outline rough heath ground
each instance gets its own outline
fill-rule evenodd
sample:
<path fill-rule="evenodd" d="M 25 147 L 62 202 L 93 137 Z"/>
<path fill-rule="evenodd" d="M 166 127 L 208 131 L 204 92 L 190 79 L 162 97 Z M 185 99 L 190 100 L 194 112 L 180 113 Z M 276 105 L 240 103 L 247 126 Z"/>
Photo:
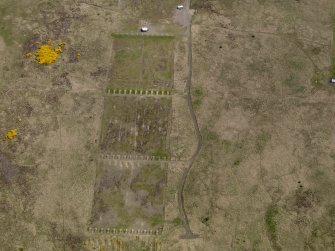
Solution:
<path fill-rule="evenodd" d="M 14 139 L 0 141 L 0 250 L 48 251 L 55 250 L 162 250 L 166 251 L 279 250 L 335 250 L 335 130 L 335 87 L 328 84 L 329 77 L 335 73 L 335 48 L 333 44 L 335 25 L 333 1 L 281 0 L 192 0 L 192 32 L 193 72 L 191 94 L 203 140 L 202 147 L 185 185 L 185 206 L 191 229 L 200 236 L 195 239 L 180 239 L 184 232 L 177 205 L 177 183 L 195 146 L 195 137 L 185 97 L 185 83 L 187 76 L 187 55 L 186 18 L 175 10 L 178 0 L 157 1 L 75 0 L 36 1 L 2 0 L 0 6 L 0 131 L 1 139 L 9 130 L 18 129 Z M 49 39 L 64 42 L 59 58 L 51 65 L 41 65 L 26 54 L 36 50 Z M 165 97 L 117 96 L 105 94 L 108 87 L 171 90 L 173 94 Z M 163 231 L 159 236 L 89 233 L 87 227 L 143 228 Z M 148 25 L 152 33 L 173 35 L 173 40 L 117 39 L 111 34 L 135 32 L 143 25 Z M 101 160 L 101 154 L 120 154 L 133 156 L 126 160 Z M 137 161 L 133 155 L 155 156 L 168 161 Z"/>

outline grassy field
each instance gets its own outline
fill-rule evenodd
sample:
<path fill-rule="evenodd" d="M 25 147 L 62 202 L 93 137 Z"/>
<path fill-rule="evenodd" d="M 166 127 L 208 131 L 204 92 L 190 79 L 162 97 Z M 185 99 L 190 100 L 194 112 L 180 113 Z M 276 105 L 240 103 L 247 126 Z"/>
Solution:
<path fill-rule="evenodd" d="M 168 141 L 168 136 L 170 120 L 171 108 L 171 98 L 153 99 L 144 99 L 139 102 L 138 105 L 136 125 L 137 129 L 136 146 L 135 150 L 137 153 L 146 154 L 152 155 L 160 157 L 167 157 L 170 155 Z"/>
<path fill-rule="evenodd" d="M 114 46 L 114 55 L 112 64 L 113 68 L 111 81 L 108 87 L 117 88 L 129 88 L 152 89 L 168 89 L 173 87 L 173 56 L 174 36 L 155 36 L 131 35 L 113 34 Z"/>
<path fill-rule="evenodd" d="M 168 133 L 169 129 L 171 109 L 171 98 L 159 98 L 145 97 L 147 98 L 125 96 L 109 97 L 105 97 L 105 105 L 102 123 L 101 148 L 105 153 L 128 154 L 136 154 L 163 157 L 169 157 Z"/>
<path fill-rule="evenodd" d="M 32 30 L 33 26 L 26 21 L 24 21 L 32 16 L 38 16 L 39 9 L 38 6 L 43 4 L 44 1 L 40 0 L 36 1 L 34 6 L 27 2 L 17 1 L 11 1 L 5 0 L 0 2 L 0 13 L 1 17 L 0 24 L 0 35 L 7 45 L 11 46 L 15 43 L 24 43 L 26 39 L 26 34 L 32 34 Z"/>
<path fill-rule="evenodd" d="M 104 113 L 102 121 L 101 140 L 101 149 L 106 152 L 123 153 L 132 153 L 134 150 L 135 136 L 136 124 L 135 126 L 136 114 L 136 109 L 132 109 L 137 105 L 137 100 L 131 97 L 106 97 L 104 107 Z"/>
<path fill-rule="evenodd" d="M 99 172 L 96 182 L 93 207 L 91 222 L 91 227 L 102 227 L 136 229 L 158 229 L 162 227 L 164 222 L 164 188 L 166 184 L 166 166 L 162 166 L 155 164 L 136 164 L 131 168 L 120 167 L 117 165 L 111 165 L 103 163 L 102 168 Z"/>
<path fill-rule="evenodd" d="M 203 138 L 203 146 L 187 180 L 184 197 L 191 229 L 202 237 L 192 240 L 181 239 L 182 225 L 176 200 L 179 179 L 188 162 L 171 161 L 168 165 L 100 158 L 101 153 L 148 155 L 189 158 L 195 145 L 193 128 L 183 92 L 187 75 L 187 50 L 185 28 L 175 23 L 176 1 L 127 0 L 123 1 L 97 0 L 86 1 L 4 0 L 0 3 L 0 102 L 0 132 L 3 137 L 8 130 L 16 128 L 19 135 L 12 140 L 0 141 L 0 199 L 1 215 L 0 236 L 1 250 L 83 251 L 106 250 L 106 246 L 96 244 L 95 249 L 82 247 L 84 240 L 95 237 L 99 244 L 106 235 L 87 233 L 87 226 L 144 229 L 164 229 L 162 251 L 233 250 L 333 250 L 335 209 L 334 192 L 334 89 L 328 82 L 330 70 L 334 75 L 334 48 L 329 47 L 334 35 L 333 1 L 249 0 L 229 0 L 191 1 L 195 10 L 192 21 L 192 50 L 193 54 L 192 99 Z M 34 51 L 49 39 L 66 42 L 60 57 L 53 65 L 39 65 L 24 54 Z M 149 89 L 174 91 L 172 96 L 104 95 L 107 87 L 118 89 Z M 150 250 L 151 243 L 158 250 L 156 239 L 122 235 L 128 250 Z M 173 36 L 139 36 L 119 35 L 123 32 L 136 33 L 142 25 L 148 25 L 153 34 L 173 33 Z"/>

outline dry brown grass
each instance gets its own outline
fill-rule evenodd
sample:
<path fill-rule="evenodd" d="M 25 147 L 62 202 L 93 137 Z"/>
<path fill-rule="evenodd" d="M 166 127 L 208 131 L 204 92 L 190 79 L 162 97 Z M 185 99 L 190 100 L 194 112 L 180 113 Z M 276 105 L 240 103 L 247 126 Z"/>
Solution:
<path fill-rule="evenodd" d="M 181 229 L 175 197 L 178 180 L 186 164 L 182 162 L 168 163 L 166 192 L 162 203 L 163 192 L 155 189 L 165 183 L 165 173 L 156 177 L 155 171 L 146 176 L 127 177 L 126 163 L 121 161 L 111 168 L 114 184 L 122 184 L 116 192 L 130 191 L 149 190 L 141 200 L 149 204 L 154 201 L 158 217 L 144 214 L 142 219 L 146 226 L 161 226 L 164 217 L 163 250 L 330 250 L 334 248 L 334 182 L 334 88 L 327 84 L 332 52 L 330 42 L 333 35 L 332 0 L 308 1 L 271 0 L 225 1 L 193 1 L 196 11 L 193 20 L 193 95 L 204 144 L 186 185 L 185 202 L 192 229 L 202 237 L 194 240 L 180 240 Z M 0 209 L 3 221 L 0 227 L 0 242 L 4 251 L 23 247 L 30 250 L 82 250 L 82 241 L 87 238 L 86 228 L 94 212 L 109 211 L 114 205 L 120 212 L 125 207 L 118 207 L 124 198 L 107 199 L 107 209 L 102 207 L 92 213 L 94 194 L 100 189 L 95 177 L 102 178 L 99 167 L 99 138 L 104 112 L 104 90 L 113 75 L 113 45 L 116 52 L 118 45 L 112 42 L 112 32 L 136 32 L 140 25 L 148 23 L 154 32 L 176 32 L 175 44 L 148 42 L 147 47 L 139 51 L 153 58 L 143 65 L 137 64 L 133 70 L 128 62 L 116 73 L 135 79 L 141 72 L 137 67 L 144 67 L 146 80 L 172 80 L 172 57 L 174 59 L 174 96 L 158 104 L 149 99 L 136 104 L 114 100 L 109 103 L 121 107 L 107 116 L 119 118 L 123 126 L 129 121 L 122 111 L 126 111 L 130 117 L 135 106 L 142 116 L 137 127 L 150 122 L 155 131 L 142 131 L 141 148 L 130 147 L 123 151 L 153 154 L 161 144 L 175 155 L 188 158 L 195 144 L 193 131 L 184 96 L 187 54 L 183 28 L 173 25 L 174 1 L 118 1 L 97 0 L 93 1 L 51 1 L 39 0 L 32 4 L 28 1 L 0 1 L 0 50 L 2 57 L 0 64 L 0 132 L 17 127 L 19 136 L 12 141 L 0 142 Z M 67 42 L 62 57 L 52 66 L 41 66 L 26 59 L 23 54 L 37 48 L 35 42 L 44 42 L 49 38 Z M 135 226 L 136 218 L 131 212 L 114 225 Z M 168 128 L 158 123 L 166 123 L 172 117 L 171 136 L 166 138 Z M 120 150 L 116 144 L 107 150 Z M 161 115 L 154 113 L 164 106 Z M 132 221 L 125 221 L 130 214 Z M 128 182 L 122 183 L 122 176 Z"/>
<path fill-rule="evenodd" d="M 185 196 L 192 228 L 202 236 L 203 240 L 181 241 L 165 249 L 170 250 L 183 249 L 198 250 L 305 250 L 332 249 L 334 235 L 325 219 L 329 219 L 335 202 L 331 192 L 334 188 L 333 182 L 335 178 L 332 168 L 334 161 L 334 134 L 332 127 L 334 120 L 333 102 L 334 90 L 327 82 L 331 51 L 332 23 L 330 9 L 331 1 L 308 3 L 304 1 L 283 1 L 279 4 L 272 1 L 210 1 L 205 4 L 195 2 L 196 13 L 193 20 L 193 89 L 202 88 L 204 95 L 197 113 L 204 140 L 203 150 L 189 178 Z"/>

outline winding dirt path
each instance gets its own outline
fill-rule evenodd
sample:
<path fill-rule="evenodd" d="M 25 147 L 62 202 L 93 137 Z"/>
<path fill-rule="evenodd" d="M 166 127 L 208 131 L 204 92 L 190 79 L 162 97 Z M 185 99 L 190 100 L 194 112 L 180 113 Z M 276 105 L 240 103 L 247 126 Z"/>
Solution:
<path fill-rule="evenodd" d="M 184 189 L 186 180 L 195 160 L 199 153 L 201 149 L 202 145 L 202 137 L 199 128 L 197 120 L 193 107 L 192 103 L 192 99 L 190 89 L 191 89 L 192 71 L 192 30 L 191 32 L 192 23 L 190 9 L 190 0 L 186 0 L 185 10 L 188 14 L 187 36 L 188 40 L 188 74 L 186 84 L 186 96 L 190 113 L 195 131 L 197 143 L 196 148 L 188 162 L 187 168 L 185 169 L 181 178 L 179 182 L 178 191 L 178 204 L 180 216 L 183 222 L 184 227 L 186 232 L 185 235 L 181 236 L 183 238 L 187 238 L 189 239 L 198 237 L 198 235 L 194 234 L 191 229 L 189 225 L 189 221 L 185 210 L 184 203 Z"/>

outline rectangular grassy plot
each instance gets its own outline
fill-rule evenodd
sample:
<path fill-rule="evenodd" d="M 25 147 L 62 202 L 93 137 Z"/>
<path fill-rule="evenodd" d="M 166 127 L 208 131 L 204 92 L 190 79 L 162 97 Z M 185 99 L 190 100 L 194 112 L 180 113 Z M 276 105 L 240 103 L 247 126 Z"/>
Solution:
<path fill-rule="evenodd" d="M 119 97 L 106 97 L 105 100 L 104 110 L 102 122 L 101 143 L 100 144 L 102 151 L 108 152 L 121 153 L 128 153 L 132 152 L 134 147 L 135 133 L 136 130 L 135 125 L 136 109 L 135 109 L 137 100 L 130 97 L 124 96 Z"/>
<path fill-rule="evenodd" d="M 166 183 L 167 176 L 166 171 L 166 166 L 158 164 L 134 164 L 126 167 L 105 162 L 102 167 L 98 172 L 95 188 L 93 208 L 91 218 L 91 227 L 98 227 L 124 228 L 131 229 L 157 229 L 163 226 L 164 216 L 164 190 Z"/>
<path fill-rule="evenodd" d="M 167 138 L 168 134 L 171 105 L 171 99 L 167 98 L 159 98 L 161 99 L 153 98 L 143 98 L 138 104 L 137 110 L 136 127 L 137 131 L 136 142 L 136 147 L 135 149 L 137 153 L 144 154 L 152 156 L 165 157 L 169 157 L 169 150 L 167 142 Z"/>
<path fill-rule="evenodd" d="M 169 157 L 169 150 L 168 137 L 169 123 L 171 111 L 171 97 L 162 98 L 133 96 L 109 96 L 105 98 L 105 104 L 102 125 L 101 141 L 100 146 L 102 151 L 107 154 L 135 154 L 162 157 Z"/>
<path fill-rule="evenodd" d="M 143 82 L 143 86 L 150 88 L 152 87 L 157 88 L 161 88 L 166 89 L 172 87 L 173 75 L 173 67 L 174 61 L 173 57 L 174 45 L 171 40 L 165 40 L 161 39 L 157 40 L 148 40 L 150 39 L 144 41 L 143 56 L 144 57 L 143 64 L 143 74 L 142 78 Z"/>
<path fill-rule="evenodd" d="M 142 56 L 142 52 L 143 42 L 135 37 L 135 38 L 131 37 L 127 39 L 114 39 L 114 54 L 112 66 L 112 80 L 124 83 L 123 86 L 127 86 L 127 83 L 135 82 L 136 83 L 139 79 L 141 75 Z"/>
<path fill-rule="evenodd" d="M 112 71 L 110 83 L 107 87 L 118 88 L 123 89 L 127 88 L 134 89 L 168 89 L 172 88 L 173 78 L 174 52 L 174 38 L 172 37 L 134 36 L 113 36 L 113 40 L 114 50 L 112 62 Z"/>

